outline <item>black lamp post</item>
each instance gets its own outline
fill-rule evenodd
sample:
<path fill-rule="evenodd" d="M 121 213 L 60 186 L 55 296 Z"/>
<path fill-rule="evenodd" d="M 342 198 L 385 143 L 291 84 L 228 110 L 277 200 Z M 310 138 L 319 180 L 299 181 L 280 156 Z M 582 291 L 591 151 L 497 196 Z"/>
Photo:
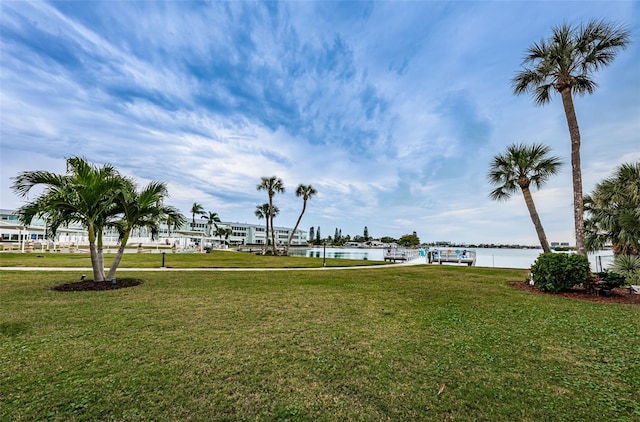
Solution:
<path fill-rule="evenodd" d="M 326 242 L 324 242 L 323 245 L 323 267 L 326 267 Z"/>
<path fill-rule="evenodd" d="M 164 268 L 165 266 L 165 253 L 163 250 L 162 255 L 162 263 L 161 267 Z"/>

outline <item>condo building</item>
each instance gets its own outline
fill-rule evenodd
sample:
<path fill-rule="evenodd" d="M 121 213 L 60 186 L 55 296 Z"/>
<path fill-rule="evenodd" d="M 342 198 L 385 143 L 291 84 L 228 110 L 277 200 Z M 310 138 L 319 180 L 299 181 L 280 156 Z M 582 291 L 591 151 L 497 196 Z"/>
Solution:
<path fill-rule="evenodd" d="M 136 245 L 141 244 L 146 246 L 169 245 L 182 249 L 190 249 L 196 247 L 254 246 L 258 247 L 267 245 L 266 232 L 266 227 L 261 225 L 235 222 L 224 222 L 216 223 L 217 228 L 202 221 L 191 222 L 187 221 L 184 225 L 174 228 L 161 223 L 157 239 L 152 239 L 151 233 L 145 228 L 134 229 L 129 239 L 129 245 Z M 46 238 L 47 222 L 42 219 L 34 219 L 30 225 L 26 226 L 20 222 L 14 210 L 0 209 L 0 237 L 4 250 L 11 249 L 24 249 L 24 245 L 28 243 L 34 244 L 35 248 L 47 246 L 51 243 L 65 247 L 72 245 L 88 245 L 88 235 L 85 228 L 79 225 L 73 225 L 58 228 L 55 239 Z M 275 242 L 277 246 L 287 244 L 292 228 L 275 226 Z M 115 247 L 118 243 L 118 233 L 112 229 L 106 229 L 103 233 L 103 240 L 105 247 Z M 291 246 L 307 246 L 307 241 L 306 231 L 296 230 L 291 241 Z M 232 229 L 221 235 L 217 234 L 225 232 L 226 228 Z"/>

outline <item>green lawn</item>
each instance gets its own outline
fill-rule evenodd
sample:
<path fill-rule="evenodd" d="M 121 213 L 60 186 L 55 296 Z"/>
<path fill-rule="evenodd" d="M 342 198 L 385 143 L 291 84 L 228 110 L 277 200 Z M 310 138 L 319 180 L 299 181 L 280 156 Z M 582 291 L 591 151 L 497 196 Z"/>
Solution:
<path fill-rule="evenodd" d="M 50 286 L 75 280 L 76 272 L 0 271 L 0 420 L 377 420 L 484 420 L 525 421 L 640 420 L 640 306 L 591 303 L 529 293 L 508 287 L 506 282 L 524 280 L 525 271 L 460 267 L 422 266 L 333 271 L 202 272 L 119 272 L 119 277 L 142 278 L 143 284 L 133 288 L 98 292 L 66 293 L 49 290 Z"/>
<path fill-rule="evenodd" d="M 166 267 L 176 268 L 310 268 L 323 266 L 323 258 L 257 256 L 251 253 L 228 250 L 219 250 L 209 254 L 183 253 L 175 253 L 167 252 L 164 256 Z M 27 254 L 3 252 L 0 256 L 0 267 L 80 267 L 91 268 L 91 261 L 89 253 L 31 253 Z M 143 254 L 131 253 L 125 253 L 120 264 L 119 268 L 160 268 L 162 264 L 162 253 L 147 253 Z M 373 261 L 332 258 L 326 258 L 326 267 L 374 265 L 385 265 L 384 261 Z M 116 253 L 104 253 L 105 265 L 110 265 Z"/>

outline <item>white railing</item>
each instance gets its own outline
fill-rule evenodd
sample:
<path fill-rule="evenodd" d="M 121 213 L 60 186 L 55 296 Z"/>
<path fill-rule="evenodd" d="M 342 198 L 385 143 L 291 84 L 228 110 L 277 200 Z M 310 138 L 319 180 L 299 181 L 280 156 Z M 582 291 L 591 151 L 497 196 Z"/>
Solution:
<path fill-rule="evenodd" d="M 431 261 L 434 263 L 454 263 L 470 265 L 475 265 L 476 259 L 476 251 L 467 249 L 433 249 L 431 252 Z"/>

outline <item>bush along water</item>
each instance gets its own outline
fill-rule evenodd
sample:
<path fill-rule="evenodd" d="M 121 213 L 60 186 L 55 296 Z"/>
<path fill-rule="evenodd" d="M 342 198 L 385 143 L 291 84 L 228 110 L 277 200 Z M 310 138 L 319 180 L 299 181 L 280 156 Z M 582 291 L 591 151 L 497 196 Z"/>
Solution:
<path fill-rule="evenodd" d="M 609 290 L 609 291 L 627 284 L 625 276 L 616 272 L 610 271 L 606 271 L 604 272 L 600 272 L 596 274 L 600 281 L 599 283 L 600 287 L 604 290 Z"/>
<path fill-rule="evenodd" d="M 575 285 L 581 284 L 585 282 L 590 273 L 589 261 L 586 257 L 577 254 L 551 253 L 544 253 L 539 256 L 531 268 L 534 284 L 541 290 L 555 293 L 571 289 Z"/>

